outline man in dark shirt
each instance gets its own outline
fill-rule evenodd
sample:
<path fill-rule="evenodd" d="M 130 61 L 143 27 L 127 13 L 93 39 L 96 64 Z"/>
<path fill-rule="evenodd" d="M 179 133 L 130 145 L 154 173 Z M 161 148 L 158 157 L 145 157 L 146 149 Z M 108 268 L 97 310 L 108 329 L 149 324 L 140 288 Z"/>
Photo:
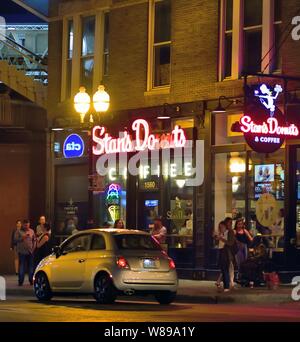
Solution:
<path fill-rule="evenodd" d="M 33 285 L 34 261 L 34 251 L 36 247 L 36 239 L 34 231 L 30 228 L 30 224 L 29 220 L 23 220 L 23 226 L 20 230 L 16 231 L 15 238 L 17 245 L 17 250 L 19 257 L 19 286 L 22 286 L 24 282 L 26 265 L 28 269 L 28 275 L 30 284 Z"/>

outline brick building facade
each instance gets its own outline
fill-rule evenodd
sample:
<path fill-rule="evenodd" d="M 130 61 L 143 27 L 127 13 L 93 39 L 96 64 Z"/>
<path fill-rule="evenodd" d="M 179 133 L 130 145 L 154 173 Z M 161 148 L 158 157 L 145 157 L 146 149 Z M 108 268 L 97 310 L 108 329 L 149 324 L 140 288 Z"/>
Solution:
<path fill-rule="evenodd" d="M 173 126 L 157 120 L 158 114 L 167 114 L 172 122 L 194 120 L 191 128 L 196 131 L 194 138 L 205 140 L 205 179 L 203 185 L 194 189 L 191 198 L 193 202 L 193 227 L 192 258 L 181 267 L 190 270 L 195 277 L 206 277 L 206 271 L 215 266 L 215 254 L 212 239 L 212 232 L 220 217 L 231 214 L 235 210 L 240 210 L 248 225 L 252 224 L 255 199 L 248 196 L 251 175 L 227 175 L 227 179 L 219 179 L 215 169 L 219 167 L 230 166 L 234 158 L 243 158 L 247 170 L 249 161 L 267 163 L 262 156 L 254 156 L 240 136 L 236 137 L 225 131 L 230 118 L 218 117 L 212 113 L 222 95 L 221 104 L 230 106 L 226 114 L 233 116 L 243 113 L 244 88 L 242 76 L 243 72 L 254 73 L 264 71 L 268 74 L 300 76 L 299 41 L 293 40 L 290 33 L 293 28 L 292 19 L 300 10 L 300 0 L 281 1 L 273 0 L 244 1 L 240 0 L 173 0 L 169 1 L 139 0 L 64 0 L 52 2 L 52 19 L 49 26 L 49 81 L 48 114 L 49 126 L 65 130 L 61 138 L 58 132 L 52 133 L 52 149 L 56 142 L 63 142 L 68 128 L 78 132 L 79 119 L 73 108 L 73 98 L 82 84 L 82 63 L 89 57 L 92 61 L 92 92 L 96 91 L 97 84 L 103 83 L 111 98 L 111 108 L 103 120 L 115 133 L 138 116 L 146 117 L 158 130 Z M 87 162 L 87 154 L 80 160 L 64 161 L 60 154 L 56 156 L 52 153 L 52 166 L 49 170 L 48 212 L 53 219 L 57 219 L 58 184 L 64 184 L 56 178 L 63 168 L 75 166 L 74 179 L 86 177 L 78 174 Z M 217 195 L 220 188 L 225 193 L 235 180 L 239 178 L 243 184 L 235 193 L 228 194 L 222 199 L 227 202 L 223 209 L 218 209 Z M 127 207 L 127 224 L 133 227 L 141 223 L 134 217 L 139 210 L 134 203 L 131 209 Z M 288 239 L 297 236 L 294 230 L 284 237 L 284 247 L 274 246 L 274 253 L 282 263 L 282 248 L 287 249 Z M 92 49 L 87 57 L 83 51 L 85 32 L 89 41 L 90 27 L 94 32 Z M 78 201 L 75 194 L 62 196 L 61 207 L 68 197 L 76 202 L 87 202 L 87 196 L 78 193 Z M 159 35 L 165 36 L 169 33 L 155 27 L 159 19 L 163 25 L 171 24 L 169 36 L 159 41 Z M 289 94 L 297 94 L 300 82 L 296 81 L 287 83 Z M 157 75 L 164 79 L 163 72 L 170 76 L 170 84 L 155 85 Z M 271 160 L 272 165 L 288 165 L 286 150 L 279 161 Z M 258 77 L 249 77 L 249 83 L 254 84 L 262 82 Z M 84 26 L 85 18 L 93 17 L 91 26 Z M 225 63 L 229 64 L 229 78 L 225 74 Z M 156 70 L 156 63 L 160 58 L 161 70 Z M 275 81 L 270 77 L 264 81 L 274 85 Z M 278 206 L 283 205 L 285 198 L 279 198 Z M 177 253 L 178 260 L 187 254 Z M 169 61 L 169 66 L 163 71 L 166 63 L 162 60 Z M 139 203 L 140 197 L 132 197 Z M 170 205 L 166 205 L 167 210 L 171 211 Z M 170 9 L 169 18 L 165 12 Z M 107 17 L 110 25 L 105 25 Z M 103 72 L 106 64 L 108 72 Z M 160 17 L 155 22 L 155 15 Z M 259 63 L 255 62 L 260 55 Z M 127 204 L 130 199 L 127 193 Z M 285 169 L 286 175 L 290 172 Z M 72 67 L 68 69 L 69 62 Z"/>

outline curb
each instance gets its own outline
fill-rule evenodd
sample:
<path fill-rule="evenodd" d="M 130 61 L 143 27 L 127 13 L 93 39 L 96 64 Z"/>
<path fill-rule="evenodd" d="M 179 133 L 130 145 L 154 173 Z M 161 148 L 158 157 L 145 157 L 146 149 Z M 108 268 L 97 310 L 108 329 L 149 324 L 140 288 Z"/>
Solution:
<path fill-rule="evenodd" d="M 282 303 L 295 303 L 292 299 L 290 294 L 279 294 L 275 292 L 273 293 L 264 293 L 256 294 L 258 293 L 248 294 L 238 293 L 234 294 L 230 293 L 231 294 L 201 295 L 197 296 L 193 295 L 177 294 L 175 302 L 182 303 L 186 303 L 193 304 L 191 303 L 204 304 L 266 304 L 271 303 L 275 304 Z M 7 296 L 14 296 L 35 297 L 32 289 L 28 288 L 26 289 L 19 288 L 21 289 L 7 289 Z"/>

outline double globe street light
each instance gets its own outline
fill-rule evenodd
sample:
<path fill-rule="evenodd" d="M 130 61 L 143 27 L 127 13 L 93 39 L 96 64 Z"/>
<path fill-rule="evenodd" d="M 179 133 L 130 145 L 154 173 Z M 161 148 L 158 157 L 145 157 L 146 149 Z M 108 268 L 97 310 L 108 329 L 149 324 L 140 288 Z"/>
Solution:
<path fill-rule="evenodd" d="M 89 111 L 91 106 L 91 98 L 86 91 L 85 87 L 80 87 L 79 92 L 75 95 L 74 100 L 74 105 L 76 112 L 80 114 L 81 123 L 83 124 L 86 115 Z M 103 85 L 99 85 L 97 92 L 93 96 L 93 107 L 97 113 L 105 113 L 109 109 L 110 103 L 110 98 L 109 94 L 105 91 L 105 87 Z M 90 117 L 90 122 L 93 122 L 93 114 Z"/>
<path fill-rule="evenodd" d="M 93 148 L 92 129 L 89 133 L 89 176 L 90 184 L 89 188 L 88 213 L 88 223 L 91 229 L 94 225 L 93 204 L 94 178 L 93 152 Z M 80 116 L 80 120 L 82 125 L 84 124 L 86 115 L 90 111 L 91 107 L 91 98 L 86 91 L 85 87 L 80 87 L 79 92 L 75 95 L 74 100 L 74 107 L 76 111 Z M 110 104 L 110 96 L 105 90 L 104 85 L 99 85 L 97 92 L 93 96 L 93 106 L 97 114 L 98 121 L 100 121 L 100 114 L 108 111 Z M 89 122 L 91 128 L 94 122 L 94 115 L 90 113 Z M 96 123 L 99 124 L 99 122 Z"/>

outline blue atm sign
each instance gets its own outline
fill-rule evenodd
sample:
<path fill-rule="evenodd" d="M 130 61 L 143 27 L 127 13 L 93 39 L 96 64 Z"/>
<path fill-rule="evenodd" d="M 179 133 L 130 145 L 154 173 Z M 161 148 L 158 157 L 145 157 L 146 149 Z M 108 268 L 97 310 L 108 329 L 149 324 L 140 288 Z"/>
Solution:
<path fill-rule="evenodd" d="M 66 139 L 64 143 L 63 149 L 63 153 L 65 158 L 77 158 L 81 157 L 84 153 L 84 142 L 82 138 L 77 134 L 70 134 Z"/>

